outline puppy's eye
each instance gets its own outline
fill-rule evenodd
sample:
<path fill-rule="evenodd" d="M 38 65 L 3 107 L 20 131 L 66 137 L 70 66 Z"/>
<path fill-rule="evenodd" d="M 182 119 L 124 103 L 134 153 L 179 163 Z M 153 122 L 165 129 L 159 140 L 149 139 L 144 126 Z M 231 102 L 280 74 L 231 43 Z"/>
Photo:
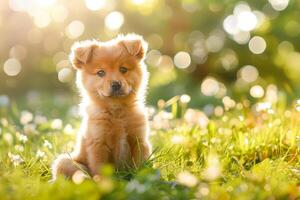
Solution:
<path fill-rule="evenodd" d="M 97 72 L 97 75 L 100 77 L 104 77 L 105 75 L 105 71 L 103 70 L 101 70 Z"/>
<path fill-rule="evenodd" d="M 129 70 L 125 67 L 120 67 L 119 71 L 124 74 L 125 73 Z"/>

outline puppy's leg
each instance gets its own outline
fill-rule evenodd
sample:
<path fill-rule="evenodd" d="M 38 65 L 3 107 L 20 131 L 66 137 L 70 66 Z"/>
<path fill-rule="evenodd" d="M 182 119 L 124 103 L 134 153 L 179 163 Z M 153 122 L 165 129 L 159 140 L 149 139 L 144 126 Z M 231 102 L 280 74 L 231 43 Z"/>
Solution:
<path fill-rule="evenodd" d="M 56 179 L 58 175 L 63 175 L 67 177 L 68 178 L 72 177 L 73 174 L 78 170 L 84 170 L 86 173 L 88 169 L 86 166 L 76 161 L 76 159 L 72 158 L 70 155 L 66 154 L 62 154 L 58 156 L 58 157 L 54 162 L 52 166 L 52 172 L 53 180 L 57 180 Z"/>
<path fill-rule="evenodd" d="M 125 169 L 129 166 L 131 162 L 130 151 L 130 147 L 127 140 L 127 136 L 124 134 L 120 134 L 122 135 L 118 137 L 115 143 L 115 145 L 113 151 L 113 156 L 115 167 L 118 169 Z"/>
<path fill-rule="evenodd" d="M 102 164 L 106 163 L 109 161 L 109 157 L 110 149 L 105 144 L 101 143 L 94 142 L 87 147 L 87 157 L 88 167 L 92 176 L 99 174 L 99 170 Z"/>

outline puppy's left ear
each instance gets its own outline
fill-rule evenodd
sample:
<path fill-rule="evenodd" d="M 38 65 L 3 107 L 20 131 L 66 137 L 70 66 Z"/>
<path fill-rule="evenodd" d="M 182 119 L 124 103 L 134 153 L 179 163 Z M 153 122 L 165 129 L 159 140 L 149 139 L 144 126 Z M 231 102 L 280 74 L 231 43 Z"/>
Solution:
<path fill-rule="evenodd" d="M 141 36 L 136 35 L 129 37 L 125 37 L 121 42 L 124 46 L 130 55 L 135 56 L 140 59 L 144 58 L 145 54 L 147 51 L 148 46 L 147 42 L 145 42 Z"/>

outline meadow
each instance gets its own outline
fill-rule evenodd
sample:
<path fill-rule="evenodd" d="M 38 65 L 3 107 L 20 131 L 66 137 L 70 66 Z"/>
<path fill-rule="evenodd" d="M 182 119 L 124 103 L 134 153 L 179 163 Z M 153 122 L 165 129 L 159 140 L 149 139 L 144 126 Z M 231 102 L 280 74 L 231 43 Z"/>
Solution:
<path fill-rule="evenodd" d="M 51 162 L 59 153 L 70 151 L 74 143 L 80 120 L 75 107 L 69 103 L 68 99 L 61 97 L 54 98 L 57 102 L 53 101 L 49 98 L 43 97 L 36 102 L 28 101 L 27 110 L 23 110 L 13 102 L 5 101 L 1 97 L 0 146 L 0 199 L 150 199 L 295 199 L 300 196 L 299 182 L 300 178 L 299 164 L 300 126 L 300 101 L 295 101 L 292 106 L 288 107 L 281 103 L 272 104 L 267 102 L 259 102 L 252 104 L 247 100 L 236 102 L 231 99 L 215 109 L 213 114 L 209 117 L 199 110 L 188 108 L 190 98 L 187 94 L 173 98 L 167 101 L 160 101 L 158 109 L 149 106 L 149 116 L 151 123 L 151 142 L 153 146 L 153 154 L 140 168 L 127 171 L 115 171 L 111 165 L 102 166 L 100 177 L 90 177 L 83 172 L 78 171 L 70 180 L 61 177 L 55 182 L 51 183 Z M 40 109 L 38 113 L 30 112 L 31 108 Z"/>
<path fill-rule="evenodd" d="M 300 199 L 300 61 L 300 0 L 120 0 L 0 0 L 0 200 L 35 199 L 114 199 L 144 200 L 163 199 L 181 200 L 192 199 L 269 199 Z M 150 75 L 146 100 L 151 128 L 150 140 L 153 146 L 153 153 L 141 167 L 123 171 L 116 171 L 113 166 L 107 165 L 101 167 L 99 176 L 91 177 L 83 171 L 77 171 L 69 180 L 61 177 L 54 183 L 51 176 L 51 163 L 60 153 L 72 151 L 81 120 L 78 110 L 79 98 L 75 83 L 75 71 L 68 58 L 74 42 L 93 39 L 104 42 L 126 33 L 140 34 L 149 45 L 144 60 Z"/>

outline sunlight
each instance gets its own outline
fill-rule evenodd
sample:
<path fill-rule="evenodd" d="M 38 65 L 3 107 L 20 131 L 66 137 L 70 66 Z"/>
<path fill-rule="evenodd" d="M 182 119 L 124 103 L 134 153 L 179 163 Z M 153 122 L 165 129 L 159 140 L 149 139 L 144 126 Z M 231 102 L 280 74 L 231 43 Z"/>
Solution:
<path fill-rule="evenodd" d="M 69 68 L 64 68 L 60 70 L 58 74 L 58 77 L 59 81 L 64 82 L 62 83 L 70 82 L 73 78 L 73 71 Z"/>
<path fill-rule="evenodd" d="M 51 20 L 51 19 L 48 13 L 46 12 L 41 11 L 34 14 L 34 22 L 36 26 L 40 28 L 44 28 L 48 26 L 50 24 Z"/>
<path fill-rule="evenodd" d="M 66 31 L 66 35 L 71 39 L 75 39 L 81 36 L 84 32 L 85 28 L 84 24 L 80 21 L 79 20 L 75 20 L 73 21 L 67 26 Z"/>
<path fill-rule="evenodd" d="M 56 2 L 56 0 L 34 0 L 34 4 L 35 2 L 38 6 L 46 8 L 47 7 L 54 5 Z"/>
<path fill-rule="evenodd" d="M 105 7 L 107 3 L 107 0 L 85 0 L 85 4 L 88 9 L 94 11 L 100 10 L 101 9 Z"/>
<path fill-rule="evenodd" d="M 258 71 L 255 67 L 250 65 L 247 65 L 243 67 L 239 70 L 239 75 L 242 79 L 244 81 L 248 83 L 251 83 L 256 81 L 259 75 Z"/>
<path fill-rule="evenodd" d="M 191 63 L 191 59 L 190 55 L 186 52 L 181 51 L 177 53 L 174 57 L 174 62 L 175 66 L 176 66 L 181 69 L 183 69 L 189 67 L 189 66 Z"/>
<path fill-rule="evenodd" d="M 69 12 L 67 8 L 65 6 L 61 5 L 56 5 L 53 9 L 51 15 L 54 21 L 58 22 L 62 22 L 66 20 L 69 14 Z"/>
<path fill-rule="evenodd" d="M 250 31 L 254 29 L 256 27 L 257 23 L 257 19 L 255 15 L 252 12 L 248 11 L 243 11 L 237 15 L 237 26 L 241 29 L 239 30 L 246 31 Z"/>
<path fill-rule="evenodd" d="M 282 10 L 286 9 L 289 3 L 289 0 L 268 0 L 271 5 L 273 8 L 274 9 L 278 11 L 282 11 Z"/>
<path fill-rule="evenodd" d="M 9 76 L 14 76 L 18 75 L 21 71 L 22 67 L 20 62 L 16 59 L 15 58 L 11 58 L 7 60 L 6 60 L 4 64 L 4 67 L 3 68 L 5 73 Z"/>
<path fill-rule="evenodd" d="M 254 36 L 249 42 L 249 49 L 252 53 L 257 54 L 262 54 L 265 50 L 267 46 L 266 42 L 263 38 L 258 36 Z"/>
<path fill-rule="evenodd" d="M 111 30 L 116 30 L 120 29 L 124 22 L 124 17 L 122 13 L 117 11 L 114 11 L 110 13 L 105 17 L 105 24 L 106 28 L 110 29 Z"/>
<path fill-rule="evenodd" d="M 220 88 L 218 82 L 215 78 L 209 77 L 207 78 L 202 82 L 201 87 L 201 91 L 204 95 L 208 96 L 212 96 L 216 95 Z"/>
<path fill-rule="evenodd" d="M 252 87 L 251 87 L 250 91 L 250 95 L 255 98 L 260 98 L 264 96 L 264 90 L 260 85 L 256 85 Z"/>
<path fill-rule="evenodd" d="M 132 2 L 133 3 L 137 5 L 145 4 L 144 3 L 148 0 L 131 0 Z"/>

